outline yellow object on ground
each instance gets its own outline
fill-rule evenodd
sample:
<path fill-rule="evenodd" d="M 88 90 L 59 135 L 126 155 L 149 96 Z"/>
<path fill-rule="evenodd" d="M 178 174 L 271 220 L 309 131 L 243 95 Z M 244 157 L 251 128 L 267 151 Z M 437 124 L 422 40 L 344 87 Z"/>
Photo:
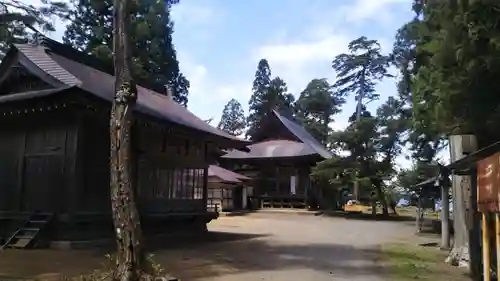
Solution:
<path fill-rule="evenodd" d="M 362 212 L 365 210 L 365 206 L 360 203 L 359 201 L 354 200 L 350 200 L 346 203 L 348 204 L 345 204 L 344 209 L 345 212 Z"/>

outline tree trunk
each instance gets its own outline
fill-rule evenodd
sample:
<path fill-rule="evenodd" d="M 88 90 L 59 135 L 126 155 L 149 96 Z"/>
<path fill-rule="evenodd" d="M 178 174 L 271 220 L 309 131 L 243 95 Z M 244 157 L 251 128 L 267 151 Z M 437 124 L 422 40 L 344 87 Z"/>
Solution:
<path fill-rule="evenodd" d="M 420 197 L 420 195 L 417 199 L 417 208 L 416 225 L 416 233 L 420 233 L 422 230 L 423 212 L 422 205 L 422 201 Z"/>
<path fill-rule="evenodd" d="M 449 192 L 449 188 L 446 184 L 441 187 L 441 249 L 450 249 L 450 236 L 449 215 L 450 217 L 449 210 L 449 197 L 448 199 Z"/>
<path fill-rule="evenodd" d="M 398 215 L 396 207 L 397 207 L 397 205 L 395 201 L 394 200 L 390 200 L 390 201 L 389 205 L 393 213 L 393 214 L 397 216 Z"/>
<path fill-rule="evenodd" d="M 143 273 L 145 257 L 142 244 L 143 240 L 140 219 L 135 203 L 132 170 L 133 166 L 131 132 L 133 120 L 132 109 L 137 99 L 137 89 L 131 75 L 131 58 L 128 26 L 131 22 L 129 8 L 130 0 L 114 0 L 114 30 L 113 35 L 115 79 L 115 96 L 111 110 L 110 127 L 110 183 L 112 210 L 117 246 L 116 270 L 113 277 L 114 280 L 127 281 L 138 280 Z"/>
<path fill-rule="evenodd" d="M 468 214 L 474 211 L 470 209 L 471 204 L 470 197 L 471 185 L 470 176 L 463 176 L 453 175 L 452 178 L 453 215 L 453 222 L 454 234 L 453 245 L 449 255 L 446 260 L 447 263 L 464 267 L 469 268 L 470 255 L 469 246 L 469 230 L 473 227 L 468 219 Z M 471 153 L 477 149 L 477 145 L 474 136 L 470 135 L 455 135 L 450 137 L 449 141 L 450 151 L 450 159 L 452 162 L 460 159 L 464 157 L 466 153 Z"/>
<path fill-rule="evenodd" d="M 388 206 L 387 201 L 385 197 L 385 195 L 380 186 L 379 184 L 376 188 L 377 188 L 377 193 L 378 199 L 380 202 L 381 203 L 383 216 L 387 216 L 389 215 L 388 210 Z"/>

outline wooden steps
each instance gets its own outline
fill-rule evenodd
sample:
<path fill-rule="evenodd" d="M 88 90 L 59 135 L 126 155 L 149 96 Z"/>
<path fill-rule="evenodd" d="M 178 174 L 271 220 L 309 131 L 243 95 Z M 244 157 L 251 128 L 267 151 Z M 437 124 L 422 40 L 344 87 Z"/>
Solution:
<path fill-rule="evenodd" d="M 26 218 L 7 240 L 5 242 L 0 249 L 6 248 L 10 248 L 23 249 L 33 247 L 36 243 L 40 233 L 51 220 L 53 216 L 53 213 L 48 213 L 34 212 Z"/>

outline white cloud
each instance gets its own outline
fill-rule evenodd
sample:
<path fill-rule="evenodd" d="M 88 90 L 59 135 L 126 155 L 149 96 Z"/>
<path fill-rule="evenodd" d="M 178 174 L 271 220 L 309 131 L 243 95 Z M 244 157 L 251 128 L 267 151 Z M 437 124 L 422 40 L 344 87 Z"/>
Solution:
<path fill-rule="evenodd" d="M 331 60 L 333 54 L 342 52 L 346 50 L 349 39 L 342 35 L 330 35 L 316 41 L 302 42 L 295 42 L 283 44 L 266 45 L 262 46 L 256 51 L 255 58 L 267 58 L 273 62 L 273 64 L 293 64 L 297 66 L 303 66 L 308 63 L 313 63 L 317 61 Z"/>
<path fill-rule="evenodd" d="M 231 98 L 246 97 L 250 96 L 251 87 L 250 83 L 237 82 L 233 83 L 220 84 L 210 76 L 206 66 L 196 63 L 190 55 L 184 52 L 179 52 L 178 55 L 181 70 L 190 82 L 189 101 L 188 106 L 190 110 L 198 114 L 200 118 L 205 119 L 213 118 L 212 124 L 217 124 L 220 118 L 221 113 L 224 106 Z M 246 110 L 247 101 L 239 99 L 243 107 Z"/>
<path fill-rule="evenodd" d="M 336 10 L 325 9 L 324 5 L 312 5 L 307 11 L 313 22 L 300 34 L 300 39 L 292 39 L 284 37 L 283 34 L 289 34 L 285 31 L 281 31 L 280 39 L 272 38 L 271 43 L 260 46 L 253 53 L 253 59 L 266 58 L 270 63 L 273 75 L 282 77 L 288 84 L 289 90 L 297 96 L 309 80 L 316 78 L 328 78 L 332 83 L 335 78 L 335 74 L 331 67 L 331 62 L 336 55 L 346 52 L 348 43 L 363 34 L 359 34 L 350 27 L 364 23 L 371 23 L 378 26 L 392 20 L 392 15 L 389 11 L 397 4 L 411 5 L 410 0 L 358 0 L 334 9 Z M 337 117 L 335 122 L 331 126 L 336 129 L 346 128 L 348 116 L 354 111 L 354 106 L 348 103 L 344 108 L 343 113 Z M 376 38 L 382 46 L 382 50 L 386 52 L 392 47 L 392 32 L 390 38 L 381 37 Z M 380 88 L 387 89 L 387 83 L 394 83 L 388 81 Z M 395 30 L 394 26 L 390 26 L 390 31 Z"/>
<path fill-rule="evenodd" d="M 224 17 L 224 13 L 222 9 L 217 9 L 213 7 L 206 6 L 206 2 L 200 1 L 180 1 L 180 3 L 173 6 L 172 9 L 171 16 L 175 23 L 181 24 L 185 26 L 197 26 L 210 24 L 212 25 L 216 23 L 222 23 Z"/>
<path fill-rule="evenodd" d="M 394 14 L 390 12 L 393 5 L 402 4 L 411 5 L 411 1 L 407 0 L 379 0 L 375 1 L 371 0 L 357 0 L 354 5 L 345 7 L 345 14 L 348 15 L 347 19 L 352 22 L 356 22 L 376 18 L 382 22 L 386 23 L 391 21 Z"/>

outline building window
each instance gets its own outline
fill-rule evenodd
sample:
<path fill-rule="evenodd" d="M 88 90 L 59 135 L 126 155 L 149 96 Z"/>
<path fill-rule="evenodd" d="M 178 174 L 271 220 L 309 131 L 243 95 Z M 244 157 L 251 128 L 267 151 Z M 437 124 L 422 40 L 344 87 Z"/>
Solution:
<path fill-rule="evenodd" d="M 170 196 L 158 197 L 162 194 L 156 192 L 155 194 L 157 198 L 191 199 L 203 199 L 203 191 L 204 169 L 176 169 L 174 170 L 169 170 L 168 176 L 165 176 L 164 180 L 159 181 L 160 186 L 162 187 L 156 188 L 165 191 L 165 189 L 172 191 Z"/>
<path fill-rule="evenodd" d="M 195 169 L 194 172 L 194 182 L 194 199 L 203 199 L 204 176 L 205 169 Z"/>

